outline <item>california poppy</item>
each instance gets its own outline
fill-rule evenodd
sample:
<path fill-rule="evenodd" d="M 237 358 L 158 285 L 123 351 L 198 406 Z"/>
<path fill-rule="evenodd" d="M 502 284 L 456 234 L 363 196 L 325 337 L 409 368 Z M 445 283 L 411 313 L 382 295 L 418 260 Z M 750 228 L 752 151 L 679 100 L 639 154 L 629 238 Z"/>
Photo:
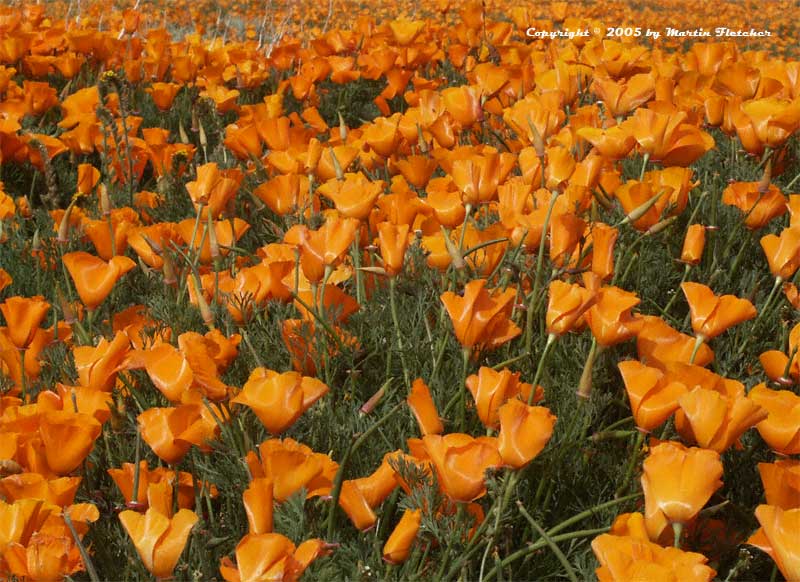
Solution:
<path fill-rule="evenodd" d="M 384 545 L 382 553 L 385 561 L 392 564 L 400 564 L 409 558 L 411 548 L 417 536 L 421 521 L 421 509 L 406 509 L 401 518 Z"/>
<path fill-rule="evenodd" d="M 560 280 L 554 280 L 549 286 L 548 304 L 546 316 L 547 333 L 560 336 L 572 331 L 579 331 L 585 324 L 585 314 L 598 300 L 597 293 L 576 283 L 570 284 Z"/>
<path fill-rule="evenodd" d="M 683 526 L 695 517 L 716 490 L 722 486 L 721 478 L 723 470 L 719 454 L 711 450 L 696 448 L 687 448 L 677 442 L 670 441 L 659 444 L 651 449 L 643 464 L 643 473 L 641 481 L 645 497 L 645 511 L 646 523 L 651 539 L 658 539 L 669 524 Z"/>
<path fill-rule="evenodd" d="M 665 369 L 669 363 L 677 362 L 684 363 L 689 363 L 694 354 L 694 363 L 700 366 L 706 366 L 714 360 L 714 353 L 705 343 L 693 354 L 696 341 L 693 337 L 679 332 L 666 323 L 662 318 L 645 314 L 641 319 L 641 326 L 637 334 L 637 350 L 639 359 L 647 365 Z"/>
<path fill-rule="evenodd" d="M 283 502 L 300 489 L 305 487 L 308 497 L 330 494 L 333 479 L 338 469 L 338 464 L 331 460 L 328 455 L 317 453 L 308 447 L 290 438 L 284 439 L 267 439 L 259 445 L 259 453 L 249 452 L 245 458 L 252 478 L 271 478 L 273 482 L 274 499 L 278 502 Z"/>
<path fill-rule="evenodd" d="M 115 384 L 118 372 L 124 368 L 125 359 L 130 349 L 130 340 L 124 332 L 117 332 L 110 343 L 104 336 L 96 346 L 81 346 L 73 348 L 73 355 L 80 385 L 92 389 L 110 391 Z"/>
<path fill-rule="evenodd" d="M 630 119 L 630 131 L 637 141 L 641 151 L 649 156 L 651 160 L 660 162 L 665 166 L 689 166 L 708 151 L 715 147 L 715 141 L 709 134 L 687 121 L 689 115 L 682 111 L 671 113 L 660 113 L 651 109 L 639 108 Z"/>
<path fill-rule="evenodd" d="M 314 539 L 305 541 L 297 547 L 291 540 L 278 533 L 265 533 L 263 534 L 249 534 L 243 537 L 237 545 L 235 551 L 236 565 L 227 557 L 222 558 L 220 565 L 220 573 L 227 582 L 253 582 L 272 579 L 291 581 L 299 579 L 309 564 L 329 551 L 322 540 Z"/>
<path fill-rule="evenodd" d="M 749 538 L 747 543 L 753 545 L 766 552 L 772 557 L 780 571 L 787 580 L 795 580 L 800 579 L 800 557 L 797 546 L 797 532 L 800 528 L 800 508 L 786 510 L 770 505 L 760 505 L 755 509 L 755 514 L 761 526 L 754 535 Z"/>
<path fill-rule="evenodd" d="M 688 265 L 697 265 L 701 262 L 706 238 L 706 226 L 699 224 L 692 224 L 687 229 L 681 253 L 680 260 Z"/>
<path fill-rule="evenodd" d="M 541 452 L 548 442 L 552 434 L 555 423 L 557 419 L 547 408 L 536 406 L 530 406 L 517 399 L 509 399 L 498 411 L 500 430 L 497 442 L 499 452 L 505 464 L 517 469 L 521 469 Z"/>
<path fill-rule="evenodd" d="M 521 373 L 512 373 L 507 367 L 500 371 L 484 366 L 479 369 L 478 374 L 469 376 L 466 380 L 466 385 L 474 398 L 478 415 L 484 425 L 490 428 L 497 428 L 500 421 L 499 410 L 507 402 L 520 396 L 526 403 L 530 397 L 532 402 L 537 402 L 544 397 L 543 390 L 539 385 L 535 388 L 530 384 L 519 381 Z"/>
<path fill-rule="evenodd" d="M 273 528 L 273 483 L 271 479 L 265 478 L 257 478 L 252 480 L 243 494 L 243 503 L 247 516 L 250 534 L 262 534 L 271 533 Z"/>
<path fill-rule="evenodd" d="M 657 368 L 646 366 L 640 362 L 633 360 L 620 362 L 618 367 L 622 377 L 629 400 L 634 419 L 637 427 L 645 431 L 651 431 L 664 423 L 679 407 L 678 398 L 685 393 L 687 388 L 684 383 L 675 381 L 662 371 Z"/>
<path fill-rule="evenodd" d="M 428 435 L 423 438 L 423 443 L 438 476 L 438 482 L 443 492 L 453 501 L 468 503 L 486 494 L 485 477 L 485 470 L 502 465 L 503 461 L 497 447 L 496 439 L 485 437 L 474 438 L 463 433 L 452 433 L 447 435 Z"/>
<path fill-rule="evenodd" d="M 440 434 L 445 430 L 428 387 L 421 378 L 417 378 L 412 384 L 407 401 L 408 405 L 416 419 L 422 436 L 430 434 Z"/>
<path fill-rule="evenodd" d="M 54 472 L 61 475 L 67 474 L 79 466 L 88 455 L 93 447 L 95 441 L 102 431 L 102 426 L 95 418 L 87 414 L 64 411 L 50 411 L 41 416 L 39 429 L 44 447 L 46 457 L 49 468 Z"/>
<path fill-rule="evenodd" d="M 459 343 L 465 348 L 493 349 L 520 335 L 521 331 L 509 318 L 511 305 L 516 293 L 512 288 L 502 292 L 485 290 L 486 280 L 478 279 L 466 284 L 463 297 L 448 291 L 442 294 L 441 299 L 450 316 Z"/>
<path fill-rule="evenodd" d="M 778 187 L 763 180 L 759 182 L 735 182 L 727 186 L 722 192 L 722 200 L 724 204 L 737 207 L 744 215 L 744 224 L 748 229 L 756 230 L 761 228 L 775 218 L 787 213 L 786 198 Z"/>
<path fill-rule="evenodd" d="M 144 514 L 129 510 L 124 511 L 119 514 L 119 519 L 132 541 L 145 567 L 157 578 L 167 578 L 171 577 L 193 527 L 199 518 L 194 512 L 186 509 L 180 509 L 175 515 L 169 518 L 152 507 Z"/>
<path fill-rule="evenodd" d="M 220 429 L 210 412 L 201 404 L 184 404 L 177 407 L 168 407 L 164 408 L 152 407 L 141 413 L 137 418 L 143 440 L 152 448 L 154 453 L 165 462 L 172 464 L 179 462 L 186 454 L 193 444 L 199 447 L 208 449 L 207 440 L 214 438 Z"/>
<path fill-rule="evenodd" d="M 594 337 L 599 345 L 605 347 L 626 341 L 634 336 L 639 329 L 640 321 L 637 315 L 631 313 L 632 309 L 642 301 L 635 294 L 616 287 L 602 287 L 598 294 L 598 300 L 586 313 L 585 317 Z"/>
<path fill-rule="evenodd" d="M 731 295 L 716 296 L 708 286 L 693 282 L 685 282 L 680 285 L 690 307 L 692 327 L 697 337 L 703 341 L 716 337 L 731 327 L 756 316 L 756 309 L 750 301 Z"/>
<path fill-rule="evenodd" d="M 232 401 L 247 406 L 252 409 L 271 434 L 277 435 L 285 431 L 309 408 L 329 391 L 329 387 L 315 378 L 304 376 L 292 371 L 280 374 L 274 371 L 263 368 L 255 368 L 240 392 Z"/>
<path fill-rule="evenodd" d="M 800 508 L 800 461 L 786 459 L 782 459 L 771 463 L 758 463 L 758 469 L 764 488 L 767 504 L 788 510 Z M 2 481 L 0 481 L 0 487 L 2 487 Z"/>
<path fill-rule="evenodd" d="M 800 396 L 788 390 L 771 390 L 763 382 L 753 388 L 748 394 L 749 398 L 769 412 L 767 417 L 755 426 L 764 441 L 775 451 L 781 454 L 788 455 L 800 454 Z"/>
<path fill-rule="evenodd" d="M 782 280 L 789 280 L 800 267 L 800 227 L 782 229 L 779 236 L 772 234 L 766 235 L 759 240 L 768 262 L 770 270 L 773 276 Z"/>
<path fill-rule="evenodd" d="M 111 292 L 117 281 L 126 273 L 135 267 L 136 263 L 127 257 L 123 256 L 115 256 L 108 262 L 88 253 L 80 251 L 65 254 L 62 259 L 75 284 L 76 289 L 83 303 L 88 310 L 93 311 L 100 305 Z"/>
<path fill-rule="evenodd" d="M 5 319 L 9 338 L 17 349 L 24 350 L 28 348 L 41 324 L 44 320 L 51 306 L 41 295 L 32 297 L 12 297 L 0 304 L 0 311 Z"/>

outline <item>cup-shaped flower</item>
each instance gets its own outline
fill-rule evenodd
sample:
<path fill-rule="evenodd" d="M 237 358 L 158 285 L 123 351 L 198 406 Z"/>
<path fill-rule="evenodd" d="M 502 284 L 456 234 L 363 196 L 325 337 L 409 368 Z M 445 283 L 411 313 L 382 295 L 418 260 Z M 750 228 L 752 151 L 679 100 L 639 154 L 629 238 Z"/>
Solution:
<path fill-rule="evenodd" d="M 329 391 L 329 387 L 316 378 L 305 376 L 293 371 L 280 373 L 260 367 L 253 370 L 240 393 L 232 401 L 250 408 L 272 435 L 279 435 L 290 427 L 309 408 Z"/>
<path fill-rule="evenodd" d="M 325 224 L 317 230 L 302 229 L 300 233 L 300 262 L 303 273 L 310 282 L 318 283 L 323 280 L 326 267 L 334 267 L 342 260 L 354 239 L 360 222 L 355 219 L 346 219 L 332 216 L 327 219 Z"/>
<path fill-rule="evenodd" d="M 634 336 L 640 327 L 640 319 L 630 311 L 642 301 L 635 294 L 616 287 L 603 287 L 598 294 L 598 300 L 586 313 L 586 320 L 597 343 L 601 346 L 606 347 L 626 341 Z"/>
<path fill-rule="evenodd" d="M 274 491 L 272 479 L 267 478 L 255 478 L 250 483 L 247 488 L 243 493 L 243 503 L 248 522 L 250 534 L 264 534 L 273 532 L 273 515 Z"/>
<path fill-rule="evenodd" d="M 593 540 L 592 549 L 600 564 L 596 574 L 600 582 L 618 582 L 624 580 L 676 580 L 696 582 L 709 582 L 714 579 L 717 571 L 706 565 L 708 559 L 700 553 L 686 552 L 674 547 L 665 547 L 637 537 L 603 534 Z"/>
<path fill-rule="evenodd" d="M 659 539 L 668 524 L 686 524 L 694 518 L 708 501 L 715 491 L 722 486 L 721 478 L 723 469 L 719 454 L 711 450 L 696 448 L 687 448 L 677 442 L 669 441 L 653 447 L 643 465 L 643 473 L 641 481 L 645 497 L 645 515 L 647 528 L 651 539 Z"/>
<path fill-rule="evenodd" d="M 510 399 L 498 411 L 500 430 L 497 440 L 498 449 L 504 464 L 516 469 L 521 469 L 540 453 L 549 441 L 557 418 L 547 408 L 536 406 L 530 406 L 518 399 Z"/>
<path fill-rule="evenodd" d="M 384 267 L 389 276 L 395 276 L 402 271 L 405 253 L 409 243 L 409 224 L 394 225 L 389 222 L 383 222 L 378 225 L 379 243 L 379 248 Z"/>
<path fill-rule="evenodd" d="M 770 555 L 787 581 L 800 580 L 800 550 L 797 543 L 800 526 L 800 508 L 786 510 L 770 505 L 759 505 L 756 509 L 755 514 L 761 526 L 748 540 L 748 544 L 753 545 Z"/>
<path fill-rule="evenodd" d="M 548 305 L 546 315 L 546 322 L 548 334 L 563 335 L 571 331 L 579 331 L 585 324 L 584 314 L 599 300 L 597 293 L 576 283 L 571 284 L 560 280 L 555 280 L 550 284 L 549 291 Z"/>
<path fill-rule="evenodd" d="M 48 465 L 53 472 L 62 475 L 69 473 L 80 465 L 93 448 L 95 441 L 102 431 L 102 425 L 93 417 L 87 414 L 64 411 L 48 411 L 40 417 L 40 432 L 44 446 Z"/>
<path fill-rule="evenodd" d="M 783 230 L 780 235 L 770 234 L 766 235 L 759 240 L 766 257 L 771 272 L 774 277 L 779 277 L 783 280 L 791 279 L 800 266 L 800 227 L 795 226 Z"/>
<path fill-rule="evenodd" d="M 478 415 L 484 425 L 489 428 L 497 428 L 499 424 L 499 409 L 506 402 L 519 396 L 527 402 L 533 390 L 534 392 L 532 402 L 537 402 L 544 397 L 543 389 L 539 387 L 534 388 L 531 384 L 520 381 L 520 373 L 513 373 L 508 368 L 498 371 L 486 366 L 479 368 L 478 374 L 469 376 L 466 380 L 466 385 L 475 400 Z"/>
<path fill-rule="evenodd" d="M 795 455 L 800 454 L 800 396 L 788 390 L 771 390 L 763 382 L 753 388 L 747 397 L 768 411 L 768 416 L 756 425 L 756 429 L 767 444 L 777 453 L 787 455 Z"/>
<path fill-rule="evenodd" d="M 36 333 L 46 316 L 51 305 L 42 296 L 26 297 L 14 296 L 0 304 L 0 310 L 6 322 L 8 337 L 17 349 L 22 350 L 27 349 L 33 340 Z"/>
<path fill-rule="evenodd" d="M 12 502 L 23 499 L 41 499 L 51 504 L 61 507 L 67 506 L 72 504 L 81 481 L 81 477 L 62 477 L 55 479 L 48 479 L 37 473 L 19 473 L 0 479 L 0 493 L 8 502 Z"/>
<path fill-rule="evenodd" d="M 287 437 L 283 440 L 277 439 L 268 439 L 260 444 L 258 455 L 253 450 L 248 453 L 245 460 L 253 478 L 271 478 L 273 482 L 273 495 L 276 502 L 283 502 L 302 488 L 306 489 L 307 497 L 312 497 L 330 494 L 332 483 L 339 466 L 327 455 L 315 452 L 307 446 Z"/>
<path fill-rule="evenodd" d="M 696 339 L 691 336 L 682 333 L 669 326 L 661 317 L 646 315 L 641 318 L 642 323 L 637 335 L 637 352 L 640 360 L 648 365 L 664 369 L 671 363 L 690 363 Z M 707 345 L 702 344 L 695 355 L 694 363 L 699 366 L 706 366 L 714 360 L 714 353 Z"/>
<path fill-rule="evenodd" d="M 130 350 L 130 341 L 127 335 L 121 331 L 116 333 L 111 343 L 104 337 L 95 347 L 89 346 L 81 346 L 73 348 L 73 355 L 80 385 L 87 388 L 109 392 L 115 384 L 118 372 L 124 368 L 126 357 Z"/>
<path fill-rule="evenodd" d="M 501 466 L 504 462 L 498 451 L 496 439 L 485 437 L 474 438 L 462 433 L 452 433 L 447 435 L 428 435 L 423 438 L 423 443 L 436 471 L 440 488 L 452 501 L 468 503 L 486 494 L 485 473 L 487 469 Z"/>
<path fill-rule="evenodd" d="M 445 430 L 428 387 L 421 378 L 417 378 L 413 383 L 407 401 L 408 405 L 416 419 L 422 436 L 430 434 L 440 434 Z"/>
<path fill-rule="evenodd" d="M 278 533 L 266 533 L 264 534 L 249 534 L 243 537 L 237 545 L 235 550 L 236 564 L 227 557 L 221 559 L 220 572 L 227 582 L 260 582 L 268 580 L 295 581 L 299 580 L 306 568 L 316 559 L 328 553 L 328 547 L 319 539 L 308 540 L 297 547 L 291 540 Z"/>
<path fill-rule="evenodd" d="M 692 224 L 687 229 L 680 258 L 681 261 L 689 265 L 698 265 L 702 259 L 705 243 L 705 239 L 706 229 L 704 225 L 700 224 Z"/>
<path fill-rule="evenodd" d="M 413 544 L 416 539 L 421 522 L 421 509 L 406 509 L 401 518 L 384 545 L 382 554 L 384 561 L 393 564 L 399 564 L 407 560 L 410 554 Z"/>
<path fill-rule="evenodd" d="M 201 404 L 183 404 L 177 407 L 150 408 L 141 413 L 137 419 L 143 440 L 152 448 L 154 453 L 164 461 L 170 464 L 176 464 L 184 457 L 193 444 L 204 450 L 210 450 L 206 441 L 214 439 L 219 431 L 219 427 L 211 414 L 206 407 Z"/>
<path fill-rule="evenodd" d="M 755 317 L 757 313 L 755 308 L 749 300 L 730 295 L 717 296 L 708 286 L 693 282 L 685 282 L 680 285 L 690 307 L 692 328 L 698 338 L 702 337 L 704 341 L 716 337 L 731 327 Z"/>
<path fill-rule="evenodd" d="M 170 518 L 164 515 L 154 508 L 149 508 L 145 514 L 129 510 L 124 511 L 119 514 L 119 519 L 132 541 L 145 567 L 157 578 L 167 578 L 171 577 L 193 527 L 198 520 L 198 516 L 192 511 L 185 509 L 180 509 L 175 515 Z"/>
<path fill-rule="evenodd" d="M 463 297 L 449 291 L 442 294 L 441 299 L 450 316 L 458 340 L 462 347 L 470 349 L 494 349 L 516 337 L 522 332 L 510 319 L 510 313 L 515 294 L 513 289 L 491 292 L 485 288 L 486 280 L 480 279 L 469 282 L 465 287 Z"/>
<path fill-rule="evenodd" d="M 787 199 L 776 185 L 769 184 L 765 189 L 760 182 L 734 182 L 725 188 L 722 195 L 722 200 L 724 204 L 737 207 L 743 214 L 745 226 L 752 230 L 758 230 L 775 218 L 781 216 L 787 212 Z"/>
<path fill-rule="evenodd" d="M 758 469 L 764 488 L 767 504 L 788 510 L 800 508 L 800 461 L 787 459 L 783 459 L 770 463 L 758 463 Z M 2 488 L 2 481 L 0 481 L 0 488 Z"/>
<path fill-rule="evenodd" d="M 743 384 L 732 380 L 724 380 L 711 389 L 698 386 L 681 396 L 678 402 L 680 407 L 676 414 L 675 421 L 677 430 L 686 441 L 695 443 L 702 447 L 721 453 L 735 443 L 744 432 L 767 417 L 768 412 L 746 396 Z"/>
<path fill-rule="evenodd" d="M 678 408 L 678 400 L 680 396 L 686 393 L 686 385 L 682 382 L 677 381 L 658 368 L 646 366 L 639 361 L 623 361 L 618 364 L 629 400 L 633 416 L 637 427 L 645 431 L 651 431 L 664 423 Z"/>
<path fill-rule="evenodd" d="M 126 273 L 135 267 L 136 263 L 128 257 L 122 256 L 116 256 L 107 262 L 98 257 L 82 251 L 64 254 L 63 259 L 64 263 L 74 283 L 79 296 L 85 307 L 91 311 L 96 309 L 106 298 L 111 292 L 117 281 Z"/>

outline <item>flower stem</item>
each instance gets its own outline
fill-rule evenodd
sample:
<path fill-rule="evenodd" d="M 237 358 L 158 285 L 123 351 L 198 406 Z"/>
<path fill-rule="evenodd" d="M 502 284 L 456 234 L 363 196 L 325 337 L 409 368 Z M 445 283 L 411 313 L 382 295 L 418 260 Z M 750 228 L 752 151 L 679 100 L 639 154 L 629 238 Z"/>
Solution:
<path fill-rule="evenodd" d="M 578 578 L 566 557 L 552 539 L 527 511 L 521 501 L 517 499 L 517 505 L 520 512 L 537 532 L 553 552 L 565 570 L 567 576 L 571 582 L 578 582 Z"/>
<path fill-rule="evenodd" d="M 534 279 L 534 286 L 528 301 L 525 333 L 524 352 L 530 353 L 533 339 L 533 322 L 535 315 L 535 306 L 538 301 L 539 290 L 541 285 L 541 273 L 543 268 L 544 256 L 544 249 L 550 221 L 555 204 L 559 196 L 557 192 L 552 192 L 550 201 L 543 225 L 539 243 L 536 268 Z"/>
<path fill-rule="evenodd" d="M 527 404 L 530 406 L 536 391 L 536 388 L 541 378 L 545 362 L 548 355 L 557 338 L 556 334 L 548 334 L 547 342 L 540 356 L 534 377 L 530 394 L 529 393 Z"/>
<path fill-rule="evenodd" d="M 396 299 L 396 277 L 392 276 L 390 279 L 390 304 L 393 323 L 395 329 L 397 348 L 399 352 L 403 369 L 405 385 L 406 387 L 410 386 L 410 378 L 406 361 L 403 344 L 402 335 L 400 327 Z"/>
<path fill-rule="evenodd" d="M 468 373 L 470 356 L 471 352 L 469 348 L 462 348 L 462 374 L 460 383 L 458 388 L 460 396 L 460 404 L 458 412 L 458 432 L 464 432 L 466 421 L 466 394 L 467 390 L 466 385 L 466 381 Z"/>

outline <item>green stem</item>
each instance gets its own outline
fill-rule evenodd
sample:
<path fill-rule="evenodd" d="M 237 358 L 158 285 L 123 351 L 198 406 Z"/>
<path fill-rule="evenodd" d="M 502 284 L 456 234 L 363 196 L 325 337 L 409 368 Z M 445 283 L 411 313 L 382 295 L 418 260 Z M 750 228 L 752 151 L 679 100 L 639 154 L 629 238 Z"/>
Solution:
<path fill-rule="evenodd" d="M 140 458 L 141 436 L 137 425 L 136 435 L 135 452 L 135 460 L 133 482 L 133 486 L 131 498 L 131 505 L 136 506 L 138 503 L 138 491 L 140 479 Z"/>
<path fill-rule="evenodd" d="M 458 387 L 460 402 L 458 413 L 458 432 L 464 432 L 466 421 L 466 392 L 467 394 L 466 382 L 469 366 L 469 361 L 471 353 L 470 348 L 462 348 L 462 372 L 461 381 Z"/>
<path fill-rule="evenodd" d="M 333 540 L 334 538 L 336 519 L 336 509 L 338 504 L 347 464 L 352 454 L 358 450 L 366 441 L 374 431 L 391 419 L 400 408 L 406 404 L 404 400 L 396 404 L 380 419 L 352 442 L 342 458 L 335 476 L 331 492 L 331 504 L 328 512 L 327 521 L 327 540 Z M 393 381 L 390 379 L 384 385 L 385 388 Z"/>
<path fill-rule="evenodd" d="M 692 353 L 690 359 L 690 364 L 694 364 L 697 354 L 700 348 L 704 343 L 706 338 L 702 335 L 698 335 L 696 338 Z"/>
<path fill-rule="evenodd" d="M 557 335 L 551 333 L 548 336 L 546 345 L 540 356 L 534 377 L 530 394 L 529 394 L 527 403 L 529 406 L 532 404 L 533 398 L 536 392 L 536 388 L 541 378 L 545 362 L 548 355 L 557 338 Z"/>
<path fill-rule="evenodd" d="M 531 354 L 533 328 L 533 322 L 535 315 L 535 304 L 537 300 L 541 283 L 541 273 L 543 268 L 544 256 L 544 249 L 550 221 L 555 204 L 559 196 L 557 192 L 551 192 L 551 197 L 550 201 L 543 225 L 539 243 L 536 268 L 534 279 L 534 286 L 528 302 L 528 310 L 526 320 L 524 351 Z M 542 170 L 544 173 L 544 166 Z"/>
<path fill-rule="evenodd" d="M 92 561 L 81 540 L 73 524 L 67 508 L 63 509 L 62 514 L 64 521 L 73 537 L 87 571 L 92 582 L 100 582 L 100 579 Z"/>
<path fill-rule="evenodd" d="M 405 385 L 406 387 L 410 387 L 410 377 L 408 369 L 404 350 L 401 330 L 399 322 L 398 312 L 396 300 L 396 284 L 397 278 L 393 275 L 390 279 L 390 304 L 393 323 L 395 329 L 397 348 L 399 352 L 403 369 Z"/>
<path fill-rule="evenodd" d="M 517 499 L 517 505 L 520 512 L 537 532 L 556 556 L 559 561 L 564 568 L 567 576 L 571 582 L 578 582 L 578 578 L 566 557 L 552 539 L 527 511 L 521 501 Z"/>
<path fill-rule="evenodd" d="M 19 349 L 21 365 L 20 375 L 21 387 L 21 397 L 23 404 L 26 403 L 27 390 L 27 386 L 25 364 L 25 349 Z"/>
<path fill-rule="evenodd" d="M 683 524 L 679 522 L 674 522 L 672 525 L 674 534 L 673 545 L 676 549 L 680 547 L 680 540 L 683 529 Z"/>
<path fill-rule="evenodd" d="M 639 182 L 643 181 L 647 166 L 648 163 L 650 158 L 650 154 L 649 153 L 645 153 L 643 157 L 643 160 L 639 176 Z"/>
<path fill-rule="evenodd" d="M 644 440 L 644 431 L 636 430 L 636 437 L 634 443 L 634 449 L 630 456 L 623 481 L 615 493 L 615 497 L 619 497 L 620 495 L 624 494 L 628 487 L 638 460 L 640 451 Z"/>
<path fill-rule="evenodd" d="M 748 334 L 743 343 L 737 350 L 737 356 L 741 356 L 744 352 L 753 336 L 757 330 L 760 322 L 767 314 L 769 312 L 771 305 L 778 290 L 781 286 L 783 282 L 783 278 L 779 276 L 776 277 L 772 288 L 763 306 L 756 317 L 751 328 L 751 332 Z"/>
<path fill-rule="evenodd" d="M 677 298 L 679 294 L 676 290 L 672 297 L 663 310 L 663 315 L 668 315 L 670 309 L 674 303 Z M 686 280 L 692 268 L 692 265 L 687 263 L 685 266 L 683 275 L 679 285 L 677 286 L 680 288 Z"/>

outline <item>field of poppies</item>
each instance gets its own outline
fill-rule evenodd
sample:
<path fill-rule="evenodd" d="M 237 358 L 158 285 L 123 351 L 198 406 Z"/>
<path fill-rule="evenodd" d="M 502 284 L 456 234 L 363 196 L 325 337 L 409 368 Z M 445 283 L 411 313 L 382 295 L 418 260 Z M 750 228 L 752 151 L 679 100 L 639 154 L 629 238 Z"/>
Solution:
<path fill-rule="evenodd" d="M 714 2 L 714 15 L 702 0 L 540 2 L 434 0 L 397 2 L 235 0 L 5 2 L 0 13 L 0 580 L 452 581 L 581 580 L 621 581 L 800 580 L 800 195 L 800 98 L 800 7 L 796 0 Z M 768 34 L 717 35 L 716 28 Z"/>

